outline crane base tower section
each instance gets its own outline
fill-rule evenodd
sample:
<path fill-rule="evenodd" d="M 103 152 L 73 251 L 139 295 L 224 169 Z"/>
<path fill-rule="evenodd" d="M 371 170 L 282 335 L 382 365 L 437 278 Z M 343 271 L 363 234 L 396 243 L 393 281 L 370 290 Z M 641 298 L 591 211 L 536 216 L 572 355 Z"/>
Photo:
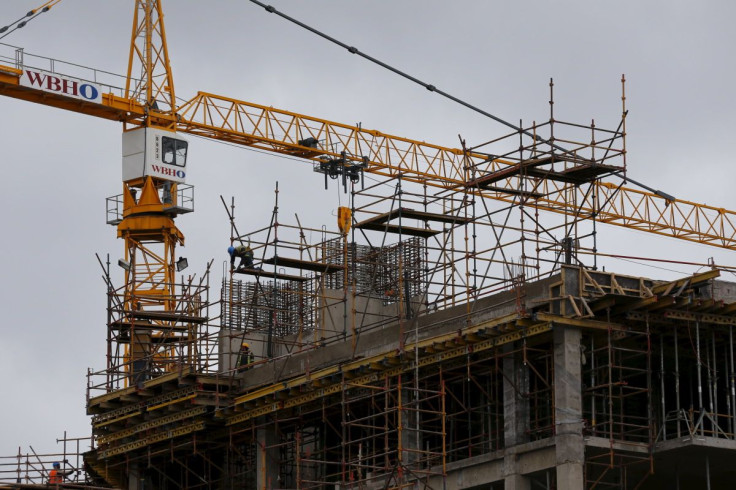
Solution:
<path fill-rule="evenodd" d="M 88 398 L 98 447 L 84 456 L 89 469 L 104 483 L 120 488 L 181 488 L 308 489 L 361 488 L 505 489 L 670 488 L 727 488 L 736 458 L 733 331 L 736 320 L 736 284 L 719 281 L 717 270 L 665 282 L 563 265 L 557 273 L 512 289 L 440 310 L 395 303 L 356 287 L 340 298 L 335 272 L 307 276 L 300 280 L 244 274 L 248 282 L 223 283 L 223 310 L 238 319 L 214 333 L 217 363 L 180 363 L 177 371 Z M 373 328 L 339 328 L 338 302 L 345 300 L 350 317 L 362 308 L 371 311 Z M 399 263 L 421 250 L 379 250 L 385 260 L 384 279 L 391 277 L 391 256 Z M 357 279 L 371 254 L 354 246 L 349 268 Z M 245 338 L 254 349 L 255 361 L 241 364 L 237 350 Z M 236 304 L 260 294 L 263 301 Z M 421 294 L 410 294 L 411 301 L 421 303 Z M 410 287 L 421 288 L 421 273 Z"/>

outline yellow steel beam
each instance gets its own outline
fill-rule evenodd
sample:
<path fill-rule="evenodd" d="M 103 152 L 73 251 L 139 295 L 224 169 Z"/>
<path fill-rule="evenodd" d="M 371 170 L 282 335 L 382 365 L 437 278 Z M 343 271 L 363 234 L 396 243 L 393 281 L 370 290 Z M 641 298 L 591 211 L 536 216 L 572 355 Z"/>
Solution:
<path fill-rule="evenodd" d="M 180 398 L 179 398 L 155 405 L 147 408 L 146 411 L 149 412 L 168 406 L 179 403 L 196 398 L 196 393 Z"/>
<path fill-rule="evenodd" d="M 339 157 L 345 151 L 349 160 L 361 163 L 363 155 L 369 158 L 367 172 L 387 176 L 402 174 L 404 178 L 441 188 L 465 190 L 488 198 L 518 204 L 518 180 L 510 178 L 496 182 L 494 191 L 467 188 L 468 176 L 465 167 L 472 166 L 479 175 L 495 172 L 510 166 L 511 162 L 501 159 L 490 159 L 484 154 L 470 152 L 464 155 L 463 151 L 382 133 L 378 131 L 338 123 L 208 93 L 201 92 L 179 108 L 178 130 L 208 138 L 317 161 L 320 156 Z M 595 181 L 595 192 L 588 192 L 584 187 L 547 179 L 538 179 L 533 190 L 541 197 L 526 200 L 524 205 L 556 213 L 589 218 L 595 214 L 597 220 L 605 223 L 728 249 L 736 249 L 736 212 L 683 200 L 669 201 L 658 195 L 605 182 Z M 321 141 L 324 150 L 311 148 L 298 144 L 310 137 Z"/>
<path fill-rule="evenodd" d="M 536 320 L 557 324 L 589 329 L 606 330 L 610 329 L 615 330 L 626 330 L 626 327 L 620 324 L 616 323 L 580 318 L 570 318 L 552 314 L 541 312 L 535 314 Z"/>
<path fill-rule="evenodd" d="M 690 285 L 690 286 L 720 277 L 720 270 L 715 269 L 701 273 L 697 273 L 687 277 L 679 279 L 678 280 L 654 286 L 651 289 L 654 294 L 670 294 L 676 292 L 685 285 Z"/>
<path fill-rule="evenodd" d="M 142 414 L 142 410 L 138 409 L 132 413 L 110 420 L 107 420 L 93 424 L 94 427 L 98 427 L 110 425 Z"/>
<path fill-rule="evenodd" d="M 122 454 L 159 442 L 166 440 L 171 439 L 205 429 L 205 421 L 199 421 L 194 423 L 179 427 L 169 430 L 165 430 L 145 438 L 110 449 L 101 449 L 98 453 L 98 459 L 104 459 L 118 454 Z"/>
<path fill-rule="evenodd" d="M 158 418 L 154 420 L 142 423 L 130 428 L 125 429 L 108 435 L 102 435 L 97 438 L 98 445 L 105 444 L 131 436 L 135 434 L 175 422 L 205 414 L 207 410 L 206 406 L 196 408 Z"/>
<path fill-rule="evenodd" d="M 139 403 L 125 406 L 106 412 L 94 415 L 92 423 L 96 426 L 100 426 L 109 424 L 117 418 L 132 412 L 145 411 L 147 407 L 156 405 L 194 393 L 197 387 L 192 385 L 175 391 L 171 391 L 164 394 L 153 397 Z M 136 387 L 130 387 L 120 390 L 114 391 L 108 394 L 111 398 L 106 397 L 105 401 L 112 399 L 119 399 L 120 396 L 136 391 Z M 101 396 L 94 399 L 98 404 Z M 166 375 L 162 377 L 165 377 L 170 375 Z"/>

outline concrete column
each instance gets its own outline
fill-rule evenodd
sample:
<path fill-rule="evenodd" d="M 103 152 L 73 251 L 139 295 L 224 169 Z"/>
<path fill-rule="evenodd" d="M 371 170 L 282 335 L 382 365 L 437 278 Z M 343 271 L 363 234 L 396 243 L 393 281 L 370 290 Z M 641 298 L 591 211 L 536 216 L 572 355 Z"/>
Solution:
<path fill-rule="evenodd" d="M 128 479 L 127 490 L 143 490 L 143 481 L 139 467 L 138 463 L 130 463 L 129 468 L 127 475 Z"/>
<path fill-rule="evenodd" d="M 506 448 L 503 467 L 504 477 L 504 490 L 527 490 L 531 488 L 529 479 L 517 473 L 516 454 L 512 447 L 528 441 L 529 419 L 529 404 L 526 395 L 529 390 L 529 373 L 523 362 L 522 353 L 513 351 L 520 348 L 520 343 L 504 346 L 505 355 L 502 367 L 504 375 L 503 380 L 504 425 L 504 447 Z"/>
<path fill-rule="evenodd" d="M 417 422 L 416 418 L 418 414 L 416 408 L 415 392 L 406 388 L 402 388 L 401 395 L 402 410 L 400 414 L 402 431 L 400 435 L 401 439 L 402 453 L 402 464 L 411 469 L 416 469 L 415 465 L 418 458 L 418 454 L 416 450 L 421 447 L 422 442 L 420 436 L 417 440 L 420 433 L 417 429 Z"/>
<path fill-rule="evenodd" d="M 257 473 L 256 477 L 258 490 L 268 490 L 281 488 L 279 480 L 279 451 L 277 446 L 278 438 L 276 431 L 271 427 L 262 427 L 257 430 L 257 450 L 256 465 Z"/>
<path fill-rule="evenodd" d="M 504 478 L 504 490 L 531 490 L 531 483 L 528 478 L 518 474 L 513 474 Z"/>
<path fill-rule="evenodd" d="M 503 380 L 504 426 L 504 446 L 508 448 L 528 441 L 527 433 L 529 429 L 529 404 L 526 395 L 529 389 L 529 374 L 527 368 L 523 365 L 522 352 L 513 352 L 519 345 L 507 345 L 504 349 L 505 354 L 502 367 L 504 375 Z"/>
<path fill-rule="evenodd" d="M 584 474 L 584 448 L 582 416 L 581 369 L 581 331 L 577 328 L 558 325 L 553 326 L 554 351 L 555 440 L 556 458 L 557 488 L 573 490 L 585 490 Z"/>

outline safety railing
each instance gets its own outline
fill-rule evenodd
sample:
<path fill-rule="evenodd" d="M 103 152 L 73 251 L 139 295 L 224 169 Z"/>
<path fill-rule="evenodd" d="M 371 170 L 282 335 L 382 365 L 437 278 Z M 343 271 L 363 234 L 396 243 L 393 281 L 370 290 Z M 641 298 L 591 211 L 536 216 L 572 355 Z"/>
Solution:
<path fill-rule="evenodd" d="M 94 83 L 102 88 L 102 93 L 112 93 L 120 97 L 125 97 L 126 76 L 74 63 L 47 57 L 26 52 L 23 48 L 3 43 L 0 43 L 0 64 L 9 65 L 20 70 L 31 68 L 52 73 L 56 73 Z"/>
<path fill-rule="evenodd" d="M 162 201 L 164 205 L 164 211 L 174 214 L 185 214 L 194 211 L 194 186 L 186 184 L 177 184 L 174 196 L 172 196 L 162 189 L 160 195 Z M 123 200 L 123 194 L 119 194 L 106 198 L 106 223 L 115 226 L 121 222 L 123 218 L 124 207 Z"/>
<path fill-rule="evenodd" d="M 62 445 L 61 452 L 39 454 L 29 445 L 30 452 L 24 452 L 19 446 L 17 455 L 7 456 L 0 456 L 0 484 L 10 484 L 41 485 L 51 483 L 52 471 L 57 470 L 58 483 L 84 484 L 89 483 L 89 478 L 84 469 L 83 453 L 94 448 L 94 440 L 91 436 L 78 438 L 69 438 L 65 432 L 63 438 L 57 439 L 56 443 Z M 58 462 L 58 470 L 54 467 Z"/>

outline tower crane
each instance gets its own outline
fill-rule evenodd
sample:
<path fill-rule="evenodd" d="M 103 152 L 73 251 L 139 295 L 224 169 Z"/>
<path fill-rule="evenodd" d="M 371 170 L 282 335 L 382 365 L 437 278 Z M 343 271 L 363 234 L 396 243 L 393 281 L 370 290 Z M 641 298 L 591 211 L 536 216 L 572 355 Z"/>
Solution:
<path fill-rule="evenodd" d="M 108 202 L 108 222 L 116 226 L 118 237 L 125 240 L 125 307 L 130 322 L 145 320 L 160 327 L 155 335 L 174 336 L 182 334 L 165 329 L 176 322 L 179 312 L 173 289 L 177 246 L 184 243 L 184 235 L 175 224 L 175 216 L 189 211 L 187 193 L 192 189 L 186 182 L 188 141 L 181 135 L 193 135 L 297 158 L 320 166 L 361 167 L 365 173 L 391 177 L 396 176 L 439 189 L 464 189 L 478 197 L 512 203 L 524 198 L 525 206 L 548 212 L 581 218 L 727 249 L 736 249 L 736 212 L 678 199 L 656 191 L 629 188 L 597 177 L 625 174 L 625 167 L 600 168 L 583 161 L 575 162 L 575 155 L 548 153 L 542 158 L 522 162 L 468 148 L 452 148 L 396 136 L 350 124 L 344 124 L 201 91 L 181 103 L 177 98 L 169 57 L 161 0 L 135 0 L 133 26 L 124 88 L 118 91 L 89 80 L 26 64 L 20 51 L 14 63 L 0 63 L 0 95 L 123 123 L 123 193 Z M 575 168 L 595 178 L 591 180 L 595 192 L 584 192 L 571 177 L 540 170 L 556 160 L 573 162 Z"/>
<path fill-rule="evenodd" d="M 123 123 L 125 131 L 148 128 L 184 133 L 300 158 L 306 161 L 320 162 L 328 158 L 345 158 L 348 162 L 367 163 L 365 172 L 385 176 L 401 174 L 405 178 L 441 188 L 458 188 L 472 185 L 467 173 L 469 167 L 479 176 L 494 174 L 511 166 L 511 162 L 482 153 L 447 147 L 383 133 L 379 131 L 331 121 L 206 92 L 199 92 L 182 103 L 177 103 L 164 26 L 161 0 L 135 0 L 133 35 L 131 39 L 125 89 L 120 96 L 112 90 L 105 92 L 93 82 L 76 79 L 57 72 L 51 73 L 26 65 L 21 58 L 14 65 L 0 64 L 0 95 L 11 97 Z M 595 213 L 600 222 L 728 249 L 736 248 L 736 213 L 725 209 L 674 198 L 653 190 L 645 191 L 601 181 L 596 183 L 599 204 L 583 199 L 581 204 L 573 205 L 562 190 L 566 187 L 545 181 L 543 196 L 525 203 L 541 210 L 578 216 L 582 213 Z M 514 179 L 494 179 L 493 190 L 480 190 L 479 194 L 487 198 L 510 202 L 517 189 Z M 618 197 L 612 200 L 607 199 L 615 190 Z M 140 70 L 140 79 L 134 76 L 136 69 Z"/>
<path fill-rule="evenodd" d="M 458 188 L 472 185 L 466 170 L 471 167 L 478 176 L 489 175 L 512 166 L 511 162 L 482 153 L 447 147 L 387 134 L 379 131 L 331 121 L 206 92 L 199 92 L 182 103 L 177 102 L 170 63 L 160 0 L 136 0 L 125 87 L 121 93 L 57 72 L 46 72 L 25 64 L 21 56 L 14 64 L 0 64 L 0 94 L 11 97 L 123 123 L 126 132 L 141 127 L 184 133 L 300 158 L 307 162 L 321 162 L 328 158 L 345 158 L 347 162 L 368 163 L 365 172 L 385 176 L 401 174 L 405 178 L 441 188 Z M 564 191 L 567 187 L 543 179 L 543 195 L 524 204 L 541 210 L 577 216 L 594 213 L 598 221 L 624 227 L 728 249 L 736 247 L 736 229 L 734 211 L 674 198 L 658 192 L 641 190 L 602 181 L 595 182 L 598 203 L 591 202 L 590 196 L 574 205 Z M 478 193 L 487 198 L 510 202 L 518 190 L 518 180 L 494 178 L 492 189 L 480 189 Z M 615 191 L 616 199 L 608 199 Z"/>

